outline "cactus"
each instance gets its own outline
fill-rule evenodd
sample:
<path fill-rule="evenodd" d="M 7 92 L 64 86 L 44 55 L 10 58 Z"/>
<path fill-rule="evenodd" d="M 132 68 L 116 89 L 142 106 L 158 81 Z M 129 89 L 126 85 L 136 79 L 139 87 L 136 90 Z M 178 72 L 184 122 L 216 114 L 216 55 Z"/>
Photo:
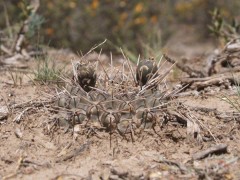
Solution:
<path fill-rule="evenodd" d="M 141 86 L 145 85 L 147 82 L 148 81 L 152 78 L 153 78 L 157 76 L 157 72 L 158 68 L 156 62 L 152 59 L 148 60 L 144 60 L 139 63 L 136 70 L 136 77 L 139 84 Z"/>
<path fill-rule="evenodd" d="M 77 74 L 75 79 L 84 90 L 84 91 L 88 92 L 92 90 L 93 86 L 94 88 L 96 84 L 96 73 L 94 67 L 88 63 L 80 63 L 79 65 L 78 63 L 76 70 Z"/>
<path fill-rule="evenodd" d="M 103 71 L 99 71 L 98 77 L 95 72 L 92 64 L 84 65 L 82 64 L 75 69 L 78 77 L 75 82 L 68 83 L 56 101 L 56 105 L 73 111 L 71 121 L 72 125 L 79 123 L 85 123 L 97 121 L 105 130 L 110 132 L 115 131 L 119 132 L 121 134 L 129 133 L 138 129 L 150 128 L 154 128 L 157 121 L 163 113 L 163 109 L 166 105 L 166 101 L 167 97 L 163 94 L 161 89 L 159 88 L 158 83 L 162 81 L 165 76 L 161 75 L 157 72 L 158 68 L 155 62 L 151 60 L 145 60 L 147 61 L 142 61 L 136 69 L 136 77 L 139 82 L 140 87 L 134 87 L 134 80 L 126 77 L 132 77 L 130 73 L 120 70 L 114 73 L 114 76 L 107 74 L 108 70 Z M 149 69 L 141 71 L 142 66 L 147 66 Z M 84 78 L 89 78 L 89 83 L 83 84 L 85 83 Z M 139 72 L 143 73 L 142 80 L 139 76 Z M 83 69 L 87 67 L 91 67 L 91 70 Z M 96 87 L 93 90 L 92 87 Z"/>

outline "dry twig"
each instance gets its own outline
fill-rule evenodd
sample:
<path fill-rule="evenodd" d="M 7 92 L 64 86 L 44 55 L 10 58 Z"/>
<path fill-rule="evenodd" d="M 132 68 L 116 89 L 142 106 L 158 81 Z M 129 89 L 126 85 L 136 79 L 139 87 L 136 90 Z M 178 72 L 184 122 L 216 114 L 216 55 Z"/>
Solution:
<path fill-rule="evenodd" d="M 56 161 L 57 163 L 61 162 L 66 161 L 81 154 L 82 152 L 86 151 L 89 147 L 91 143 L 92 142 L 88 141 L 76 149 L 74 150 L 73 150 L 66 155 L 57 159 Z"/>
<path fill-rule="evenodd" d="M 215 146 L 214 146 L 202 151 L 196 153 L 192 155 L 193 160 L 198 160 L 208 157 L 209 155 L 216 154 L 220 154 L 227 153 L 227 149 L 228 145 L 224 144 L 219 144 Z"/>

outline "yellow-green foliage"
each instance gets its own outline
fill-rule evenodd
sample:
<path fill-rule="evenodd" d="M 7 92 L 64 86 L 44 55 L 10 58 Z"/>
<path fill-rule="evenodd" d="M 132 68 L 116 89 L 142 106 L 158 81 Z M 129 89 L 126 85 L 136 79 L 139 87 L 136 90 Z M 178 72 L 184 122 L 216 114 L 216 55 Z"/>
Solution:
<path fill-rule="evenodd" d="M 158 26 L 160 22 L 161 7 L 157 0 L 150 3 L 148 1 L 128 0 L 118 0 L 114 1 L 106 0 L 101 1 L 99 0 L 87 0 L 79 1 L 75 0 L 67 1 L 54 0 L 56 1 L 41 0 L 46 7 L 41 6 L 41 10 L 44 16 L 47 20 L 44 30 L 44 34 L 50 39 L 52 44 L 60 46 L 70 46 L 76 50 L 81 50 L 86 51 L 93 45 L 101 41 L 106 38 L 114 44 L 117 45 L 126 45 L 132 50 L 139 50 L 141 41 L 145 41 L 152 32 L 153 26 Z M 46 11 L 43 9 L 45 8 L 49 9 Z"/>
<path fill-rule="evenodd" d="M 212 11 L 216 8 L 220 9 L 222 13 L 223 16 L 227 18 L 234 16 L 239 15 L 239 12 L 240 2 L 236 0 L 231 1 L 231 3 L 224 0 L 213 1 L 209 0 L 178 0 L 174 5 L 175 12 L 179 19 L 181 19 L 184 21 L 204 21 L 206 22 L 210 20 L 208 19 L 210 11 Z"/>
<path fill-rule="evenodd" d="M 172 31 L 177 31 L 177 25 L 180 23 L 188 23 L 200 25 L 199 32 L 208 32 L 207 25 L 211 23 L 210 12 L 216 7 L 220 9 L 225 18 L 239 15 L 239 10 L 240 4 L 239 0 L 233 0 L 230 2 L 223 0 L 216 1 L 210 0 L 153 0 L 149 1 L 145 0 L 77 0 L 40 0 L 41 5 L 38 14 L 44 17 L 45 21 L 39 34 L 44 38 L 44 42 L 51 45 L 59 47 L 69 47 L 75 50 L 86 52 L 91 47 L 107 38 L 113 44 L 117 46 L 122 46 L 135 53 L 144 53 L 144 45 L 159 46 L 171 35 Z M 29 2 L 29 0 L 2 0 L 6 6 L 11 24 L 15 22 L 21 22 L 22 18 L 21 14 L 27 14 L 22 9 L 23 2 Z M 0 18 L 0 28 L 6 27 L 5 18 Z M 3 17 L 5 12 L 3 6 L 0 6 L 0 16 Z M 152 37 L 159 36 L 160 33 L 161 38 L 156 41 L 152 44 Z M 105 44 L 105 50 L 114 46 Z M 171 27 L 175 24 L 175 29 Z"/>

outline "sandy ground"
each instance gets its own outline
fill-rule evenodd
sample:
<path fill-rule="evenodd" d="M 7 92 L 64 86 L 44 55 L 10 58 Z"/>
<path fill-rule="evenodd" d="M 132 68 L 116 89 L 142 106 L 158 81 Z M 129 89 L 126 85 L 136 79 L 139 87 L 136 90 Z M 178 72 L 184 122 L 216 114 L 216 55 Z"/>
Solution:
<path fill-rule="evenodd" d="M 118 135 L 111 135 L 111 141 L 109 133 L 99 131 L 98 136 L 88 136 L 79 132 L 78 136 L 73 136 L 72 131 L 65 132 L 63 128 L 58 128 L 53 125 L 52 121 L 54 113 L 49 111 L 47 107 L 41 106 L 33 106 L 27 110 L 18 123 L 14 119 L 25 109 L 23 103 L 31 101 L 35 102 L 40 100 L 44 101 L 48 100 L 47 94 L 51 94 L 54 89 L 52 85 L 40 85 L 31 80 L 32 74 L 24 72 L 15 72 L 2 69 L 0 72 L 0 107 L 8 107 L 15 104 L 24 108 L 9 109 L 9 116 L 0 120 L 0 179 L 115 179 L 240 179 L 240 164 L 238 159 L 240 154 L 239 136 L 239 119 L 233 118 L 232 112 L 236 111 L 232 106 L 221 99 L 226 95 L 231 98 L 236 98 L 234 86 L 231 90 L 215 90 L 213 86 L 212 93 L 203 93 L 199 95 L 192 95 L 175 98 L 173 101 L 180 103 L 198 110 L 192 110 L 192 114 L 202 123 L 202 133 L 203 141 L 200 142 L 195 139 L 189 138 L 186 126 L 174 123 L 167 125 L 163 129 L 157 128 L 158 135 L 152 130 L 147 130 L 140 135 L 136 137 L 134 142 L 129 138 L 125 139 Z M 182 42 L 181 47 L 182 49 L 177 52 L 172 52 L 173 56 L 177 57 L 181 54 L 191 59 L 194 55 L 205 54 L 206 50 L 205 42 L 200 42 L 196 48 L 193 48 L 189 42 Z M 216 154 L 199 160 L 194 160 L 195 154 L 218 144 L 223 144 L 227 145 L 227 151 L 220 154 Z M 17 75 L 22 79 L 21 86 L 19 80 L 13 81 L 12 75 Z M 215 112 L 222 114 L 226 113 L 226 118 L 219 118 Z M 33 69 L 37 66 L 31 62 L 29 67 Z M 215 110 L 205 112 L 201 110 L 203 108 Z M 213 45 L 208 43 L 209 48 L 214 49 Z M 68 56 L 60 59 L 72 59 Z M 68 156 L 72 152 L 76 153 L 72 156 Z M 67 62 L 70 68 L 70 61 Z"/>

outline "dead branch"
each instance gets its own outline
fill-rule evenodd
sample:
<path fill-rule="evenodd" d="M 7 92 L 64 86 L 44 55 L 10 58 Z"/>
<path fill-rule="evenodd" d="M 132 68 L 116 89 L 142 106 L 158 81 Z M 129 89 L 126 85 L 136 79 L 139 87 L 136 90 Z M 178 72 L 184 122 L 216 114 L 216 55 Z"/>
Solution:
<path fill-rule="evenodd" d="M 190 87 L 192 89 L 202 89 L 209 86 L 217 85 L 217 86 L 228 83 L 229 81 L 231 84 L 235 84 L 236 82 L 236 78 L 234 77 L 238 77 L 240 73 L 234 74 L 234 75 L 231 73 L 228 73 L 224 74 L 218 74 L 213 76 L 202 78 L 186 78 L 182 80 L 182 83 L 185 84 L 190 84 L 189 88 Z"/>
<path fill-rule="evenodd" d="M 217 110 L 217 108 L 200 107 L 194 106 L 186 106 L 185 104 L 185 108 L 186 107 L 192 111 L 200 112 L 205 114 L 209 115 L 209 113 L 213 114 L 216 118 L 223 120 L 225 122 L 232 121 L 230 120 L 235 120 L 239 121 L 240 115 L 240 113 L 238 112 L 231 111 L 227 112 L 222 112 Z"/>
<path fill-rule="evenodd" d="M 32 107 L 28 107 L 25 109 L 18 115 L 14 118 L 13 122 L 15 122 L 19 123 L 20 122 L 22 117 L 24 114 L 25 113 L 29 110 L 33 108 Z"/>
<path fill-rule="evenodd" d="M 18 104 L 15 104 L 10 107 L 12 109 L 20 108 L 29 107 L 40 107 L 45 106 L 51 103 L 53 103 L 53 100 L 47 101 L 35 101 L 35 102 L 33 101 L 37 99 L 32 99 L 32 100 Z"/>
<path fill-rule="evenodd" d="M 56 162 L 57 163 L 61 162 L 66 161 L 81 154 L 83 152 L 88 149 L 91 143 L 92 142 L 88 141 L 82 145 L 78 148 L 73 150 L 66 155 L 57 159 Z"/>
<path fill-rule="evenodd" d="M 22 25 L 18 33 L 18 35 L 15 41 L 15 45 L 14 43 L 12 51 L 13 52 L 21 53 L 22 49 L 22 45 L 25 39 L 25 36 L 28 31 L 29 27 L 29 22 L 31 21 L 32 15 L 34 15 L 38 9 L 40 5 L 40 1 L 38 0 L 31 0 L 29 8 L 31 8 L 31 12 L 27 18 Z"/>
<path fill-rule="evenodd" d="M 234 43 L 229 43 L 225 46 L 224 51 L 233 52 L 240 52 L 240 42 L 239 41 Z"/>
<path fill-rule="evenodd" d="M 187 125 L 188 119 L 182 115 L 177 112 L 173 110 L 169 110 L 168 108 L 168 113 L 171 115 L 175 116 L 178 122 L 182 124 Z"/>
<path fill-rule="evenodd" d="M 213 154 L 217 154 L 216 155 L 220 154 L 227 153 L 227 149 L 228 145 L 224 144 L 219 144 L 213 147 L 211 147 L 207 149 L 196 153 L 192 155 L 193 160 L 200 160 L 205 158 Z"/>
<path fill-rule="evenodd" d="M 3 63 L 9 65 L 14 65 L 18 64 L 18 60 L 22 59 L 25 57 L 21 54 L 19 53 L 14 55 L 13 55 L 4 59 L 5 60 L 2 60 Z"/>
<path fill-rule="evenodd" d="M 65 179 L 65 177 L 68 179 L 84 179 L 84 177 L 76 174 L 59 174 L 61 175 L 57 175 L 57 176 L 53 178 L 53 180 L 64 179 Z"/>
<path fill-rule="evenodd" d="M 165 159 L 161 159 L 159 160 L 153 160 L 156 162 L 166 164 L 172 166 L 176 166 L 180 170 L 182 174 L 187 174 L 185 173 L 189 170 L 186 168 L 186 166 L 181 163 L 180 163 L 173 161 Z"/>
<path fill-rule="evenodd" d="M 0 50 L 1 50 L 8 55 L 12 55 L 12 52 L 6 47 L 2 44 L 0 46 Z"/>
<path fill-rule="evenodd" d="M 185 72 L 191 77 L 205 77 L 205 75 L 200 71 L 193 70 L 193 69 L 187 66 L 186 66 L 183 64 L 176 61 L 165 54 L 163 55 L 165 59 L 169 62 L 173 64 L 176 64 L 176 68 L 177 67 L 184 72 Z"/>

